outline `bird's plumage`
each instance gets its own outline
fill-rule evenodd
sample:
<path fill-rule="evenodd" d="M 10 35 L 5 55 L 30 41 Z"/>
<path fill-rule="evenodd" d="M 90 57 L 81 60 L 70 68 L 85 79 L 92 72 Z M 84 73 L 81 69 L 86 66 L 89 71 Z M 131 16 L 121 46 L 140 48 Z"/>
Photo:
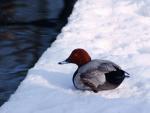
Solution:
<path fill-rule="evenodd" d="M 74 63 L 78 65 L 78 69 L 75 72 L 73 76 L 73 83 L 76 88 L 82 90 L 91 90 L 95 92 L 101 91 L 104 90 L 109 90 L 113 89 L 117 87 L 121 84 L 125 77 L 130 77 L 125 74 L 129 74 L 127 73 L 123 70 L 122 71 L 121 67 L 114 63 L 110 61 L 106 60 L 102 60 L 98 59 L 92 60 L 91 59 L 89 55 L 85 50 L 81 49 L 75 49 L 71 54 L 65 61 L 66 62 L 70 63 Z M 61 64 L 63 64 L 63 62 L 58 63 Z"/>

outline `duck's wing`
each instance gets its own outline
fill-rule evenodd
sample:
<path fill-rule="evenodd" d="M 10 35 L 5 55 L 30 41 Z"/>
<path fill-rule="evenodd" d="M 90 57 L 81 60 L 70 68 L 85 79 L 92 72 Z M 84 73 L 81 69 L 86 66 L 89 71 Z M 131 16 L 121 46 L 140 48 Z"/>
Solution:
<path fill-rule="evenodd" d="M 106 62 L 101 62 L 99 66 L 98 65 L 98 70 L 103 72 L 106 73 L 113 71 L 121 70 L 121 67 L 114 63 L 109 61 L 104 61 Z"/>
<path fill-rule="evenodd" d="M 99 91 L 106 90 L 110 90 L 115 88 L 119 85 L 110 83 L 107 81 L 106 80 L 106 75 L 105 77 L 104 73 L 97 73 L 97 71 L 93 71 L 90 73 L 86 73 L 81 75 L 80 77 L 83 84 L 90 88 L 93 92 L 97 93 Z"/>
<path fill-rule="evenodd" d="M 110 90 L 115 88 L 120 85 L 123 80 L 124 80 L 125 76 L 124 75 L 124 71 L 123 73 L 118 71 L 112 71 L 108 73 L 105 73 L 101 71 L 97 70 L 93 70 L 90 72 L 86 73 L 82 73 L 80 76 L 80 78 L 83 84 L 88 87 L 94 92 L 96 92 L 104 90 Z"/>
<path fill-rule="evenodd" d="M 95 93 L 96 91 L 96 90 L 99 85 L 103 85 L 106 81 L 106 77 L 105 77 L 104 73 L 98 70 L 91 70 L 91 71 L 84 73 L 83 72 L 80 76 L 80 78 L 83 84 L 91 88 L 91 91 L 92 89 Z"/>
<path fill-rule="evenodd" d="M 93 88 L 93 86 L 96 87 L 98 87 L 98 85 L 102 85 L 106 82 L 106 78 L 105 73 L 107 73 L 111 71 L 115 71 L 116 69 L 114 67 L 115 63 L 114 65 L 112 62 L 100 60 L 94 60 L 85 65 L 81 67 L 78 71 L 79 75 L 80 73 L 80 78 L 81 80 L 84 84 L 89 86 Z M 121 67 L 116 66 L 119 68 Z"/>

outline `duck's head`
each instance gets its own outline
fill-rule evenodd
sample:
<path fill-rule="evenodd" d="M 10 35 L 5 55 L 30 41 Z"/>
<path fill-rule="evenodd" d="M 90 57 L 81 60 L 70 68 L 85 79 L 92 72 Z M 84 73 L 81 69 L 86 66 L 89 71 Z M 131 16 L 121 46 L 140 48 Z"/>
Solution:
<path fill-rule="evenodd" d="M 79 67 L 91 61 L 91 57 L 89 55 L 84 49 L 79 48 L 74 50 L 73 50 L 69 57 L 65 60 L 61 62 L 57 63 L 60 64 L 62 64 L 73 63 L 78 65 Z"/>

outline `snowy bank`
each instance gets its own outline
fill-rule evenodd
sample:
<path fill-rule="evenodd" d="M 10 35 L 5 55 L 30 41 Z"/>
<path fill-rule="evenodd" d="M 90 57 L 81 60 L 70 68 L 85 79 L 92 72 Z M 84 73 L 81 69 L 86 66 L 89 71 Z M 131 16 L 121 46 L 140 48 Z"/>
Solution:
<path fill-rule="evenodd" d="M 150 109 L 150 74 L 150 64 L 149 60 L 150 56 L 150 11 L 149 13 L 150 5 L 150 0 L 78 0 L 75 6 L 72 14 L 69 19 L 68 25 L 63 28 L 62 33 L 58 36 L 56 41 L 53 44 L 43 55 L 37 63 L 34 68 L 30 70 L 27 77 L 21 84 L 15 94 L 11 96 L 10 100 L 3 105 L 0 110 L 0 113 L 101 113 L 99 112 L 108 113 L 147 113 Z M 114 90 L 108 91 L 103 91 L 96 94 L 92 92 L 87 91 L 83 92 L 75 89 L 72 82 L 72 76 L 77 67 L 73 64 L 65 65 L 61 66 L 57 64 L 60 61 L 64 60 L 70 53 L 73 49 L 81 47 L 87 50 L 93 58 L 105 59 L 114 61 L 115 62 L 128 72 L 129 72 L 131 77 L 123 82 L 120 87 Z"/>

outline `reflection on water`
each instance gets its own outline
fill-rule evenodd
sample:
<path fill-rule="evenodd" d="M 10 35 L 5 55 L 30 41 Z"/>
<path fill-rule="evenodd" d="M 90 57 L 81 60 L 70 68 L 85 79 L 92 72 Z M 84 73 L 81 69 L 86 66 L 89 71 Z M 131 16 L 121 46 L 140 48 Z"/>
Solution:
<path fill-rule="evenodd" d="M 48 48 L 55 39 L 58 34 L 63 26 L 67 23 L 67 18 L 71 12 L 73 6 L 76 0 L 33 0 L 35 1 L 29 0 L 6 0 L 0 0 L 0 56 L 0 105 L 2 105 L 17 88 L 20 83 L 25 77 L 29 68 L 33 67 L 35 63 L 44 51 L 44 50 Z"/>

